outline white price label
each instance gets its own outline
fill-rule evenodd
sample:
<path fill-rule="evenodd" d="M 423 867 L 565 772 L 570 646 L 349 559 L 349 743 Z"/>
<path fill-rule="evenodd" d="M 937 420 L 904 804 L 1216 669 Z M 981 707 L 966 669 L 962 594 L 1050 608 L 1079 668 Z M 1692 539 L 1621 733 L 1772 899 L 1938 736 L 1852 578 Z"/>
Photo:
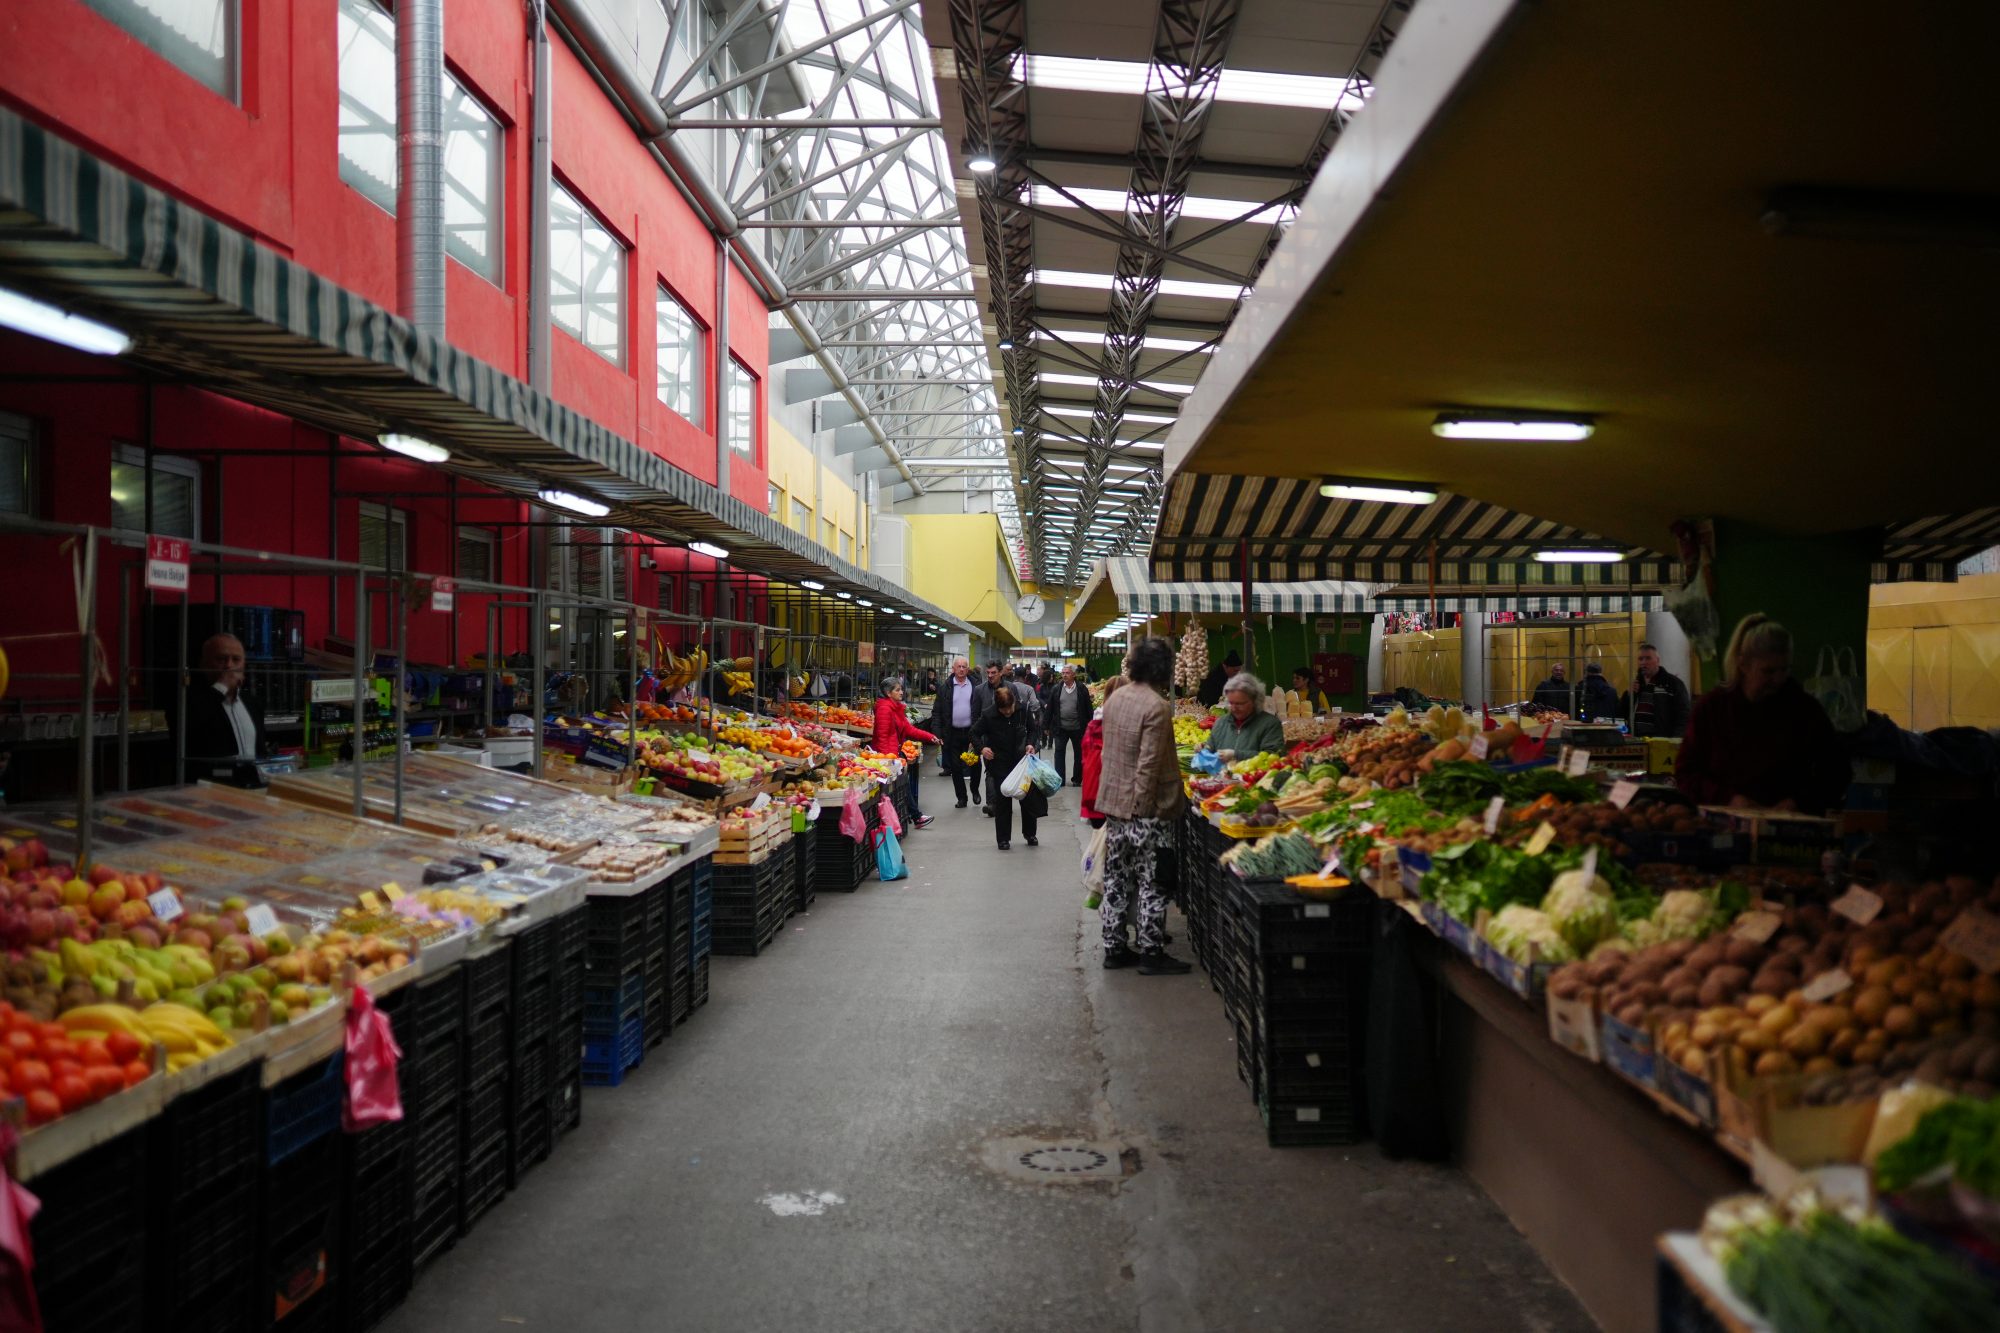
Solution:
<path fill-rule="evenodd" d="M 1320 919 L 1329 918 L 1332 912 L 1329 905 L 1321 903 L 1309 903 L 1304 906 L 1304 916 L 1308 919 Z"/>
<path fill-rule="evenodd" d="M 1484 760 L 1488 757 L 1490 750 L 1489 738 L 1483 734 L 1473 739 L 1468 748 L 1468 754 L 1471 759 L 1478 760 Z"/>
<path fill-rule="evenodd" d="M 1500 818 L 1504 810 L 1505 802 L 1504 796 L 1493 796 L 1487 806 L 1484 817 L 1484 831 L 1489 835 L 1494 834 L 1497 830 Z"/>
<path fill-rule="evenodd" d="M 1314 1123 L 1319 1121 L 1321 1117 L 1320 1109 L 1315 1107 L 1302 1107 L 1296 1109 L 1296 1121 L 1306 1123 Z"/>
<path fill-rule="evenodd" d="M 1322 878 L 1331 878 L 1339 872 L 1339 855 L 1337 850 L 1327 857 L 1319 872 Z M 1310 908 L 1307 909 L 1310 915 Z"/>
<path fill-rule="evenodd" d="M 1835 968 L 1816 977 L 1801 989 L 1802 998 L 1809 1003 L 1817 1003 L 1830 999 L 1853 986 L 1853 978 L 1843 969 Z"/>
<path fill-rule="evenodd" d="M 184 539 L 150 534 L 147 539 L 147 561 L 144 580 L 146 588 L 164 591 L 186 592 L 189 588 L 191 553 L 190 543 Z"/>
<path fill-rule="evenodd" d="M 1848 918 L 1858 925 L 1867 925 L 1879 915 L 1884 905 L 1881 897 L 1858 884 L 1853 884 L 1847 892 L 1830 904 L 1831 911 Z"/>
<path fill-rule="evenodd" d="M 1771 938 L 1782 925 L 1782 917 L 1776 913 L 1764 911 L 1749 911 L 1740 916 L 1731 932 L 1732 937 L 1753 944 L 1762 944 Z"/>
<path fill-rule="evenodd" d="M 751 804 L 749 809 L 754 813 L 761 812 L 771 804 L 771 798 L 768 792 L 758 794 Z"/>
<path fill-rule="evenodd" d="M 1581 865 L 1582 875 L 1587 882 L 1595 879 L 1599 856 L 1599 849 L 1593 846 L 1586 850 Z"/>
<path fill-rule="evenodd" d="M 1568 754 L 1565 768 L 1569 776 L 1582 777 L 1586 772 L 1590 762 L 1590 755 L 1588 751 L 1580 747 L 1572 747 Z"/>
<path fill-rule="evenodd" d="M 1290 963 L 1292 970 L 1303 971 L 1306 967 L 1306 958 L 1302 955 L 1295 955 L 1291 958 Z"/>
<path fill-rule="evenodd" d="M 247 933 L 261 938 L 268 936 L 279 929 L 279 923 L 274 910 L 269 905 L 259 904 L 248 908 L 245 915 Z"/>
<path fill-rule="evenodd" d="M 1557 829 L 1547 820 L 1541 822 L 1523 850 L 1525 855 L 1536 856 L 1542 854 L 1555 839 L 1557 835 Z"/>
<path fill-rule="evenodd" d="M 170 922 L 180 917 L 184 910 L 178 894 L 172 888 L 163 888 L 148 896 L 147 900 L 155 918 L 161 922 Z"/>
<path fill-rule="evenodd" d="M 1308 1053 L 1305 1058 L 1306 1064 L 1311 1068 L 1320 1068 L 1322 1063 L 1319 1053 L 1313 1053 Z"/>
<path fill-rule="evenodd" d="M 1978 907 L 1966 907 L 1940 937 L 1939 943 L 1948 950 L 1966 958 L 1982 973 L 2000 972 L 2000 917 Z"/>
<path fill-rule="evenodd" d="M 430 594 L 430 609 L 434 612 L 449 612 L 454 609 L 456 584 L 454 580 L 446 578 L 435 578 L 431 581 Z"/>
<path fill-rule="evenodd" d="M 1639 791 L 1639 784 L 1629 779 L 1621 779 L 1613 784 L 1607 796 L 1609 803 L 1618 809 L 1626 808 Z"/>

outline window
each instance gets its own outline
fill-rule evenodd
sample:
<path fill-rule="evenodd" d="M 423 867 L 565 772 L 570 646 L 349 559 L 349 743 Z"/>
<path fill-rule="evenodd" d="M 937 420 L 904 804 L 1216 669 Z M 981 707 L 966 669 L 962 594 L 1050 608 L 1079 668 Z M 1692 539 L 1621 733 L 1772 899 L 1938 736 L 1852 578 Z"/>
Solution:
<path fill-rule="evenodd" d="M 118 445 L 114 450 L 111 472 L 112 525 L 116 528 L 195 540 L 199 535 L 199 464 L 192 460 L 154 454 L 152 465 L 152 523 L 149 530 L 146 520 L 146 457 L 144 451 L 131 445 Z"/>
<path fill-rule="evenodd" d="M 767 511 L 774 517 L 782 521 L 783 511 L 783 492 L 774 482 L 767 485 Z"/>
<path fill-rule="evenodd" d="M 457 558 L 456 566 L 458 578 L 478 582 L 493 582 L 497 565 L 497 541 L 494 532 L 482 528 L 461 526 L 457 530 L 456 540 Z"/>
<path fill-rule="evenodd" d="M 614 364 L 623 365 L 625 247 L 566 188 L 556 183 L 551 190 L 550 212 L 551 308 L 553 322 Z"/>
<path fill-rule="evenodd" d="M 702 328 L 662 283 L 656 290 L 657 395 L 659 400 L 690 423 L 700 426 L 703 395 L 701 389 L 705 367 Z"/>
<path fill-rule="evenodd" d="M 836 541 L 837 527 L 833 519 L 824 519 L 823 524 L 823 530 L 821 544 L 831 549 Z"/>
<path fill-rule="evenodd" d="M 850 558 L 850 540 L 848 535 L 844 530 L 838 533 L 838 555 L 844 560 Z"/>
<path fill-rule="evenodd" d="M 792 525 L 794 529 L 810 537 L 812 533 L 813 509 L 795 497 L 792 502 Z"/>
<path fill-rule="evenodd" d="M 750 458 L 755 459 L 755 377 L 732 355 L 729 366 L 728 429 L 727 441 L 731 449 Z"/>
<path fill-rule="evenodd" d="M 407 542 L 408 516 L 404 510 L 363 502 L 359 505 L 359 562 L 370 567 L 404 570 L 409 568 Z"/>
<path fill-rule="evenodd" d="M 237 0 L 85 0 L 89 6 L 218 95 L 237 100 Z"/>
<path fill-rule="evenodd" d="M 373 0 L 341 0 L 338 14 L 340 178 L 393 215 L 398 179 L 394 19 Z M 444 221 L 447 253 L 497 286 L 502 280 L 501 220 L 503 213 L 501 127 L 474 96 L 446 72 L 444 83 Z"/>
<path fill-rule="evenodd" d="M 33 434 L 31 424 L 26 418 L 8 413 L 0 413 L 0 513 L 30 516 L 36 511 L 36 482 Z"/>

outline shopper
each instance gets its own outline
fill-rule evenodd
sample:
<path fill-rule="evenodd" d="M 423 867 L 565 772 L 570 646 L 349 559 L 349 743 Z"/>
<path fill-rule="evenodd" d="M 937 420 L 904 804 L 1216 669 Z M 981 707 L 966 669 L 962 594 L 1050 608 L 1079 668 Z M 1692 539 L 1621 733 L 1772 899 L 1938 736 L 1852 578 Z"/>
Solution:
<path fill-rule="evenodd" d="M 1197 690 L 1197 700 L 1205 707 L 1212 708 L 1221 702 L 1227 680 L 1242 668 L 1241 657 L 1232 649 L 1219 665 L 1212 669 L 1203 680 Z"/>
<path fill-rule="evenodd" d="M 996 690 L 1011 676 L 1011 669 L 996 663 L 988 663 L 984 671 L 984 679 L 975 697 L 976 708 L 975 721 L 993 707 Z M 989 786 L 982 781 L 976 789 L 981 798 L 981 812 L 990 817 L 994 812 L 991 802 L 984 798 Z"/>
<path fill-rule="evenodd" d="M 1044 711 L 1058 775 L 1079 788 L 1083 782 L 1082 744 L 1084 734 L 1093 719 L 1094 710 L 1088 689 L 1078 680 L 1074 667 L 1064 666 L 1060 680 L 1052 686 L 1049 699 Z M 1073 754 L 1075 759 L 1066 765 L 1066 759 Z"/>
<path fill-rule="evenodd" d="M 976 758 L 968 764 L 961 756 L 972 751 L 971 734 L 982 710 L 979 683 L 972 678 L 966 657 L 958 657 L 953 660 L 949 676 L 940 684 L 928 722 L 928 729 L 939 737 L 946 768 L 953 782 L 957 809 L 968 807 L 968 782 L 975 797 L 981 793 L 979 764 Z"/>
<path fill-rule="evenodd" d="M 1535 687 L 1530 700 L 1534 705 L 1568 715 L 1571 711 L 1572 701 L 1564 663 L 1558 662 L 1551 665 L 1549 677 Z"/>
<path fill-rule="evenodd" d="M 980 718 L 973 731 L 973 742 L 977 746 L 986 771 L 988 809 L 994 815 L 997 847 L 1003 852 L 1011 849 L 1014 801 L 1001 792 L 1001 785 L 1025 756 L 1036 754 L 1032 718 L 1027 709 L 1016 701 L 1016 686 L 1004 683 L 996 687 L 993 704 Z M 1027 845 L 1037 847 L 1036 822 L 1047 801 L 1040 791 L 1031 787 L 1021 798 L 1022 829 Z"/>
<path fill-rule="evenodd" d="M 914 726 L 908 719 L 903 685 L 892 678 L 876 702 L 874 726 L 873 748 L 880 753 L 900 756 L 904 741 L 940 743 L 937 735 Z M 914 826 L 921 829 L 933 824 L 933 819 L 922 812 L 919 794 L 919 784 L 922 756 L 920 751 L 916 758 L 906 761 L 905 768 L 909 782 L 911 807 Z"/>
<path fill-rule="evenodd" d="M 1238 673 L 1229 679 L 1224 688 L 1229 710 L 1216 719 L 1202 748 L 1243 758 L 1263 752 L 1282 754 L 1285 748 L 1283 722 L 1265 709 L 1266 690 L 1257 677 L 1248 673 Z"/>
<path fill-rule="evenodd" d="M 1094 828 L 1102 828 L 1107 820 L 1095 807 L 1101 783 L 1103 736 L 1103 722 L 1101 717 L 1094 715 L 1085 728 L 1081 746 L 1080 768 L 1082 777 L 1079 802 L 1080 816 Z M 1105 699 L 1107 704 L 1114 693 L 1127 682 L 1123 675 L 1110 677 L 1106 684 Z"/>
<path fill-rule="evenodd" d="M 1292 674 L 1292 688 L 1315 713 L 1327 711 L 1329 703 L 1325 695 L 1316 689 L 1313 673 L 1310 667 L 1301 666 L 1295 668 Z"/>
<path fill-rule="evenodd" d="M 1173 823 L 1185 806 L 1174 739 L 1172 706 L 1168 701 L 1175 655 L 1170 641 L 1151 636 L 1134 644 L 1125 661 L 1128 685 L 1107 696 L 1102 713 L 1102 771 L 1092 807 L 1107 818 L 1105 874 L 1101 910 L 1104 968 L 1113 970 L 1137 963 L 1143 976 L 1188 973 L 1191 964 L 1167 954 L 1164 925 L 1166 898 L 1161 885 L 1162 868 L 1171 850 Z M 1136 905 L 1136 951 L 1128 941 L 1124 917 Z"/>
<path fill-rule="evenodd" d="M 264 710 L 259 702 L 243 690 L 246 660 L 244 645 L 233 634 L 219 633 L 205 640 L 201 649 L 201 683 L 188 690 L 183 715 L 186 737 L 185 752 L 189 765 L 202 765 L 204 777 L 215 777 L 214 769 L 240 761 L 255 761 L 264 751 Z"/>
<path fill-rule="evenodd" d="M 1582 721 L 1615 721 L 1620 713 L 1618 692 L 1605 676 L 1601 662 L 1593 660 L 1586 663 L 1578 697 L 1578 715 Z"/>
<path fill-rule="evenodd" d="M 1762 613 L 1752 613 L 1737 624 L 1724 659 L 1725 683 L 1695 703 L 1678 760 L 1676 780 L 1680 790 L 1699 803 L 1801 810 L 1818 814 L 1837 803 L 1848 786 L 1851 762 L 1822 706 L 1791 677 L 1792 638 L 1788 630 Z"/>
<path fill-rule="evenodd" d="M 1685 733 L 1689 711 L 1690 694 L 1686 683 L 1662 667 L 1657 646 L 1650 642 L 1639 644 L 1637 660 L 1638 669 L 1632 689 L 1621 699 L 1620 714 L 1631 720 L 1632 734 L 1636 737 L 1664 737 L 1678 739 Z"/>

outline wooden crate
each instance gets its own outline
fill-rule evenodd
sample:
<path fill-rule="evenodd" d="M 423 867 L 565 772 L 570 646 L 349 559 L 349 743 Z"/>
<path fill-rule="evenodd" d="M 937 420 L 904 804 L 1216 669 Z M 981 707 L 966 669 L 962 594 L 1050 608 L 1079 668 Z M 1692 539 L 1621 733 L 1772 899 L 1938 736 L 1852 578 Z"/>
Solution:
<path fill-rule="evenodd" d="M 720 827 L 718 848 L 714 855 L 714 863 L 725 865 L 753 865 L 762 863 L 781 848 L 785 840 L 792 836 L 788 807 L 772 806 L 772 810 L 786 811 L 781 815 L 768 815 L 753 825 L 746 827 Z"/>

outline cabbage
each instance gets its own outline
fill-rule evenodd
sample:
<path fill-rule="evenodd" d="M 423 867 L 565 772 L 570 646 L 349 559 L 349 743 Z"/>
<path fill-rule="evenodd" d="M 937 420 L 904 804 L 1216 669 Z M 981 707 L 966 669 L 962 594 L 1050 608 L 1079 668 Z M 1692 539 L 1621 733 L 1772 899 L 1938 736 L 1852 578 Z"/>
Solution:
<path fill-rule="evenodd" d="M 1712 906 L 1708 896 L 1698 891 L 1682 889 L 1667 891 L 1653 914 L 1652 920 L 1659 930 L 1661 939 L 1696 939 L 1707 933 Z"/>
<path fill-rule="evenodd" d="M 1572 870 L 1557 876 L 1540 909 L 1551 921 L 1554 929 L 1575 954 L 1585 955 L 1599 943 L 1616 935 L 1619 927 L 1616 908 L 1609 883 L 1600 876 L 1586 876 L 1581 870 Z"/>
<path fill-rule="evenodd" d="M 1563 938 L 1549 917 L 1541 911 L 1516 904 L 1507 906 L 1488 921 L 1485 938 L 1506 957 L 1518 963 L 1543 962 L 1560 963 L 1574 960 L 1575 952 Z"/>

